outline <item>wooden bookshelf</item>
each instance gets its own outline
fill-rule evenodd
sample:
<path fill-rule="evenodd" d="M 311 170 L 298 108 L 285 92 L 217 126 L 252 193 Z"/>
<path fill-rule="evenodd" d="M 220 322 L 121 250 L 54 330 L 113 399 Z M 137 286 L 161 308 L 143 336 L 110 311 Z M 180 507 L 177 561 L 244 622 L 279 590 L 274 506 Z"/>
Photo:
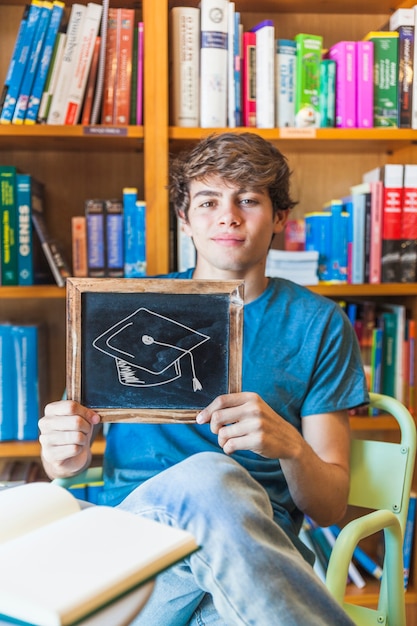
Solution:
<path fill-rule="evenodd" d="M 169 270 L 169 212 L 167 188 L 169 156 L 218 129 L 184 128 L 169 126 L 169 95 L 168 22 L 169 10 L 174 6 L 184 5 L 197 6 L 199 0 L 124 0 L 122 4 L 136 9 L 137 17 L 145 22 L 144 126 L 96 128 L 52 126 L 0 126 L 0 162 L 15 165 L 22 171 L 28 171 L 46 184 L 46 218 L 52 233 L 59 238 L 69 259 L 71 255 L 70 225 L 72 216 L 83 214 L 85 198 L 119 196 L 123 186 L 136 186 L 147 204 L 147 232 L 148 270 L 151 275 Z M 276 144 L 287 156 L 293 172 L 293 194 L 299 202 L 293 213 L 295 218 L 323 205 L 329 198 L 346 195 L 350 185 L 360 181 L 363 172 L 386 163 L 417 162 L 417 131 L 402 129 L 319 129 L 307 132 L 273 129 L 255 131 Z M 236 0 L 236 9 L 240 11 L 244 28 L 248 29 L 263 19 L 273 19 L 279 36 L 291 38 L 298 32 L 308 32 L 322 34 L 326 48 L 343 39 L 360 40 L 368 31 L 378 29 L 388 22 L 390 13 L 399 6 L 412 7 L 416 0 L 265 0 Z M 0 287 L 0 321 L 42 322 L 48 330 L 48 356 L 49 400 L 60 398 L 65 385 L 65 290 L 54 286 L 33 287 Z M 320 285 L 311 289 L 335 300 L 347 298 L 386 300 L 405 305 L 410 315 L 417 319 L 417 285 Z M 3 84 L 25 0 L 0 0 L 0 40 L 3 44 L 0 59 L 0 85 Z M 376 418 L 351 418 L 351 425 L 356 434 L 372 431 L 375 435 L 396 430 L 390 417 L 380 416 Z M 36 457 L 39 453 L 38 443 L 0 443 L 0 457 Z M 407 611 L 410 625 L 417 619 L 417 540 L 415 543 L 410 585 L 407 595 Z M 351 602 L 363 599 L 372 607 L 375 602 L 375 584 L 370 581 L 365 590 L 350 589 Z M 95 454 L 101 455 L 105 445 L 103 440 L 94 443 Z"/>

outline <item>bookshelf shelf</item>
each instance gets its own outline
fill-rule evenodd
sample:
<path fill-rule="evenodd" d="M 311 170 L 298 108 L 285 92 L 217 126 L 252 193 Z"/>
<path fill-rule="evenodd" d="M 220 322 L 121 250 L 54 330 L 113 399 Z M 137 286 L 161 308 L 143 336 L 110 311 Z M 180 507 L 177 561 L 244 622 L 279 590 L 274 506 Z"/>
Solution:
<path fill-rule="evenodd" d="M 40 444 L 36 441 L 12 441 L 8 442 L 0 442 L 0 458 L 39 458 L 40 454 Z M 94 456 L 102 456 L 104 452 L 105 444 L 104 438 L 97 438 L 92 445 L 92 452 Z"/>

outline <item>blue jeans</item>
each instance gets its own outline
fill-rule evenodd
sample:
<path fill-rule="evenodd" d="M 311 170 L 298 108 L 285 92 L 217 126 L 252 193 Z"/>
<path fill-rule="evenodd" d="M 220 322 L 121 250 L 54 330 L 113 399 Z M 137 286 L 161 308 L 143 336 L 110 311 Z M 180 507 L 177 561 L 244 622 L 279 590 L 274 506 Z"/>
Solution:
<path fill-rule="evenodd" d="M 162 472 L 134 490 L 119 506 L 124 509 L 190 531 L 202 549 L 158 576 L 153 594 L 142 612 L 134 622 L 134 626 L 328 626 L 333 623 L 342 626 L 353 626 L 352 622 L 334 600 L 286 535 L 273 519 L 272 507 L 266 492 L 243 467 L 224 454 L 208 452 L 197 454 Z"/>

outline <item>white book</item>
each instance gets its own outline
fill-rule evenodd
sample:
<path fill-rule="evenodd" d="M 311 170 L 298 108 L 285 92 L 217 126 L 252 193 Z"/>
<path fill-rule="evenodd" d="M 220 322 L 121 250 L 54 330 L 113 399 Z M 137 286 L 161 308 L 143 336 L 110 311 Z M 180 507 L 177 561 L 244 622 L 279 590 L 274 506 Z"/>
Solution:
<path fill-rule="evenodd" d="M 79 502 L 65 489 L 53 483 L 30 483 L 0 492 L 0 504 L 2 512 L 0 523 L 0 614 L 38 626 L 68 626 L 114 601 L 197 549 L 197 545 L 192 535 L 186 531 L 150 520 L 116 508 L 101 506 L 95 506 L 81 510 Z"/>
<path fill-rule="evenodd" d="M 227 119 L 229 128 L 236 127 L 236 104 L 235 81 L 235 39 L 236 35 L 235 30 L 235 2 L 229 2 L 228 21 L 228 39 L 227 62 L 228 66 L 227 71 L 228 71 L 227 88 Z"/>
<path fill-rule="evenodd" d="M 227 48 L 228 26 L 228 0 L 201 0 L 200 6 L 201 14 L 201 40 L 200 63 L 200 126 L 204 128 L 226 127 L 227 121 Z"/>
<path fill-rule="evenodd" d="M 199 96 L 200 88 L 199 75 L 200 53 L 200 9 L 192 7 L 174 7 L 170 12 L 171 24 L 171 75 L 172 79 L 171 88 L 171 119 L 173 125 L 183 127 L 199 127 Z"/>
<path fill-rule="evenodd" d="M 295 127 L 295 78 L 296 44 L 294 40 L 278 39 L 276 42 L 276 79 L 275 83 L 276 95 L 276 125 L 278 128 L 285 127 Z"/>
<path fill-rule="evenodd" d="M 273 128 L 275 123 L 275 112 L 274 108 L 275 98 L 275 41 L 274 28 L 272 20 L 265 20 L 252 29 L 256 34 L 256 120 L 257 128 Z"/>
<path fill-rule="evenodd" d="M 46 122 L 51 104 L 53 93 L 56 87 L 58 77 L 66 42 L 66 33 L 58 32 L 51 61 L 51 65 L 48 74 L 47 79 L 40 103 L 37 121 L 40 122 Z"/>
<path fill-rule="evenodd" d="M 66 106 L 64 120 L 64 124 L 74 125 L 78 123 L 82 105 L 88 76 L 91 64 L 95 42 L 99 31 L 102 13 L 102 6 L 94 3 L 88 3 L 80 38 L 75 59 L 74 70 L 69 86 L 66 102 Z"/>
<path fill-rule="evenodd" d="M 70 84 L 74 70 L 80 43 L 80 39 L 86 12 L 86 6 L 76 3 L 72 5 L 70 17 L 67 29 L 67 37 L 55 88 L 52 98 L 47 120 L 47 124 L 64 124 L 67 98 Z"/>

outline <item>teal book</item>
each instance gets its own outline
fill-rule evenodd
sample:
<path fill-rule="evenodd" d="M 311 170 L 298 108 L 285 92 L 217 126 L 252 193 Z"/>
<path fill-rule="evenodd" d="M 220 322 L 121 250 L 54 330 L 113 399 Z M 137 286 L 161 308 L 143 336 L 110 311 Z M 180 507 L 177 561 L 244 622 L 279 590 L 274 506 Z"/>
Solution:
<path fill-rule="evenodd" d="M 31 176 L 28 174 L 17 173 L 16 178 L 17 213 L 18 217 L 17 238 L 18 260 L 18 284 L 22 286 L 34 285 L 33 266 L 33 234 L 31 216 Z"/>
<path fill-rule="evenodd" d="M 16 180 L 16 167 L 4 165 L 0 167 L 0 214 L 1 234 L 0 238 L 1 242 L 1 285 L 18 285 L 18 265 L 17 242 L 17 213 Z"/>
<path fill-rule="evenodd" d="M 382 314 L 383 326 L 383 338 L 382 361 L 383 372 L 382 381 L 381 392 L 386 395 L 393 397 L 395 397 L 396 362 L 397 324 L 396 314 L 391 312 L 385 312 Z"/>
<path fill-rule="evenodd" d="M 14 362 L 15 366 L 16 412 L 17 431 L 16 438 L 22 441 L 34 441 L 38 439 L 38 421 L 40 417 L 40 393 L 38 359 L 38 327 L 34 325 L 14 325 L 11 329 L 12 335 Z"/>
<path fill-rule="evenodd" d="M 16 440 L 17 429 L 16 424 L 16 399 L 14 383 L 14 376 L 13 367 L 8 367 L 4 366 L 0 368 L 0 441 Z M 7 324 L 0 324 L 0 364 L 5 364 L 10 363 L 11 356 L 13 352 L 11 325 Z"/>

